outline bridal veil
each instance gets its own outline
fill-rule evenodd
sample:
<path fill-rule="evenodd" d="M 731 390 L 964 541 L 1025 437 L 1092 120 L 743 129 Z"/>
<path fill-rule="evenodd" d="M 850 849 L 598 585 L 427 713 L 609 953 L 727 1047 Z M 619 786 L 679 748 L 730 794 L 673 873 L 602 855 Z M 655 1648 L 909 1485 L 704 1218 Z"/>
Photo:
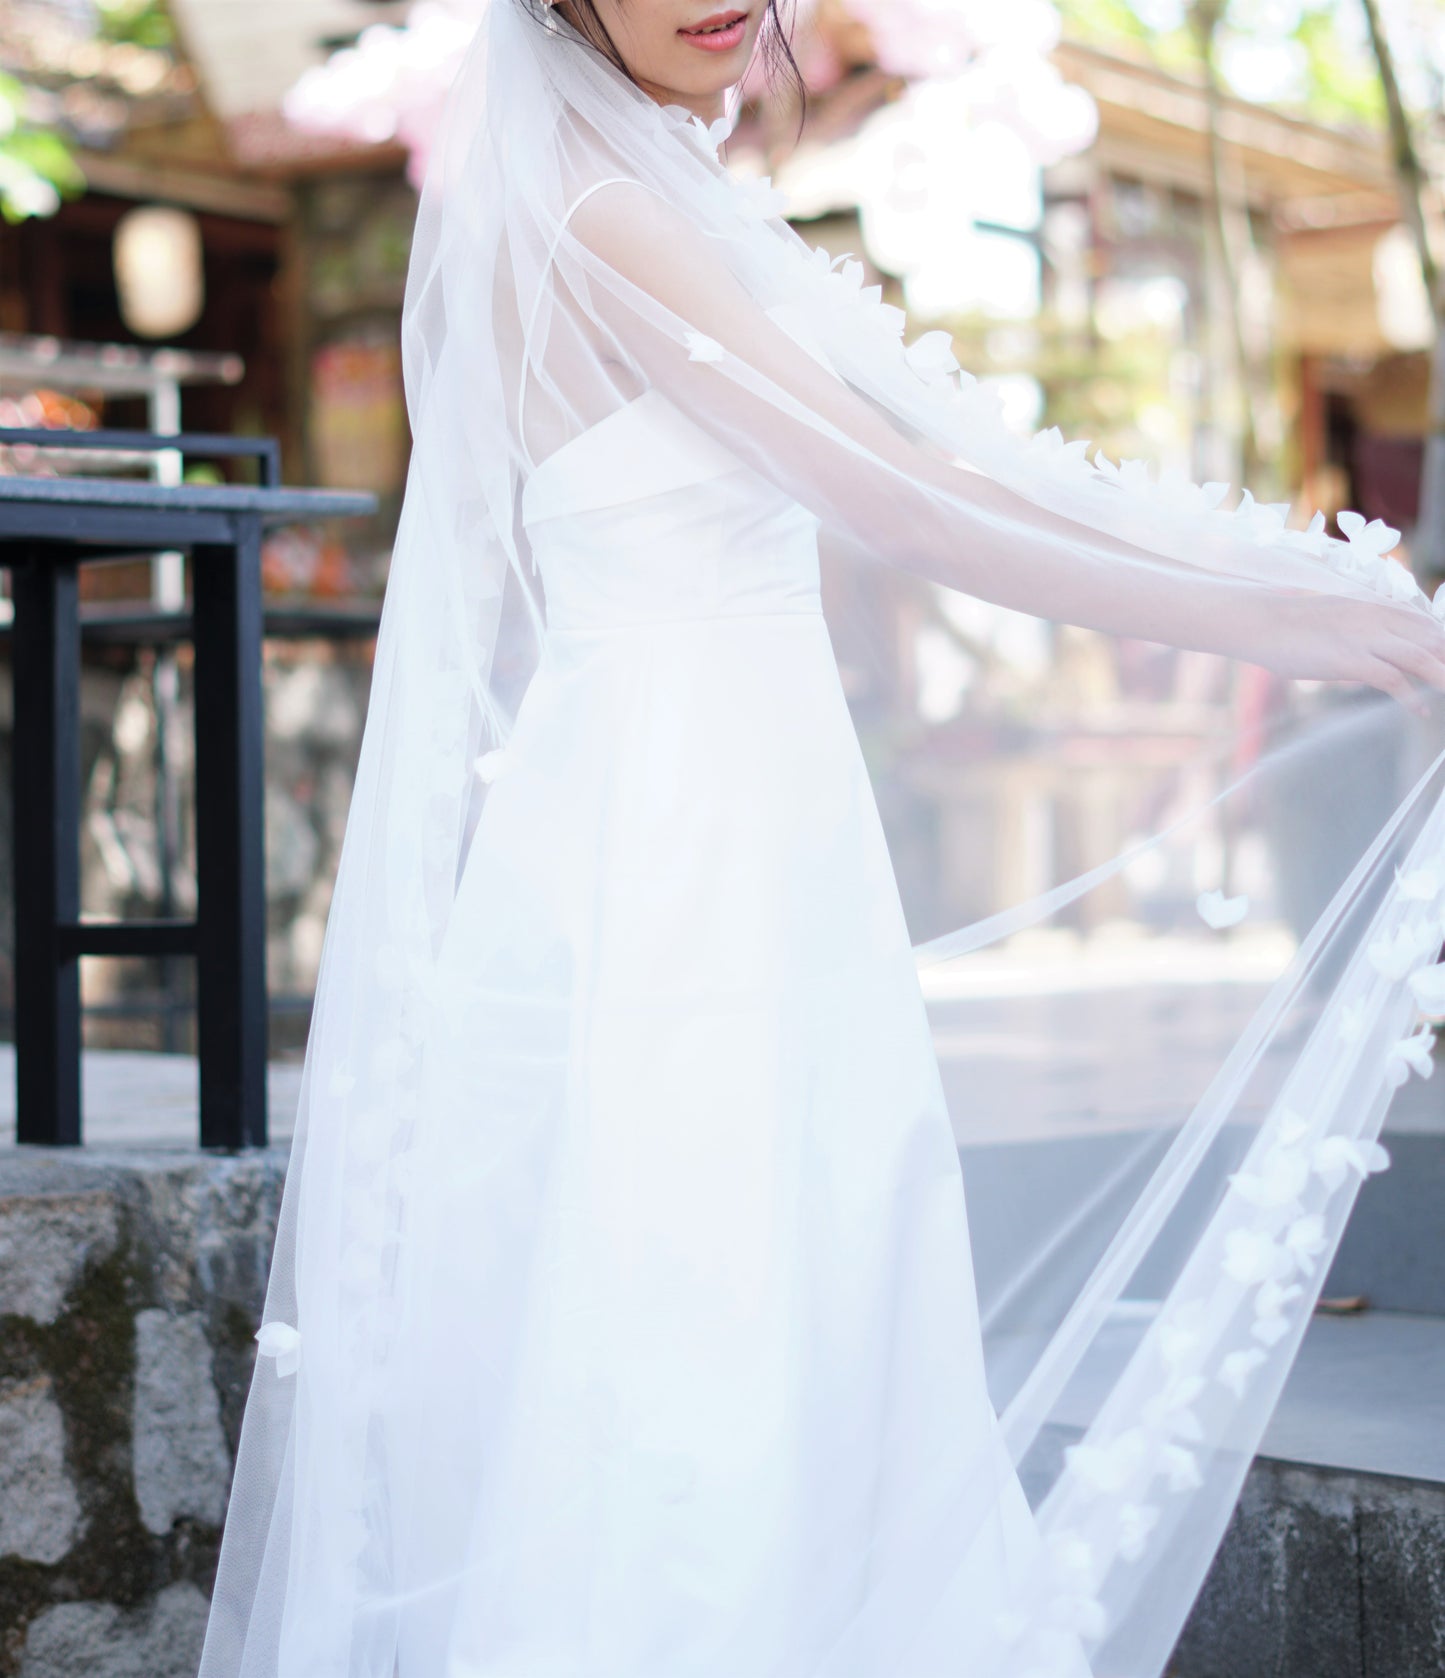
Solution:
<path fill-rule="evenodd" d="M 891 1497 L 909 1536 L 907 1569 L 839 1556 L 810 1603 L 823 1672 L 882 1678 L 862 1658 L 871 1626 L 929 1609 L 1013 1482 L 990 1467 L 1000 1444 L 1027 1492 L 1040 1539 L 999 1619 L 1008 1668 L 967 1678 L 1077 1675 L 1080 1648 L 1099 1678 L 1157 1678 L 1188 1615 L 1301 1340 L 1361 1182 L 1388 1163 L 1378 1135 L 1394 1092 L 1429 1069 L 1445 924 L 1445 776 L 1425 719 L 1366 691 L 1290 682 L 1346 670 L 1351 637 L 1368 631 L 1398 654 L 1365 675 L 1411 699 L 1400 672 L 1438 678 L 1441 627 L 1382 526 L 1343 516 L 1344 539 L 1287 524 L 1286 509 L 1105 459 L 1052 433 L 1015 438 L 991 389 L 958 368 L 945 333 L 914 339 L 853 260 L 811 250 L 766 181 L 732 179 L 718 156 L 728 129 L 648 99 L 537 0 L 493 0 L 452 88 L 420 203 L 402 325 L 413 451 L 383 612 L 367 728 L 328 926 L 275 1258 L 202 1668 L 203 1678 L 393 1678 L 410 1603 L 458 1581 L 398 1576 L 401 1524 L 425 1522 L 424 1487 L 400 1484 L 389 1440 L 406 1405 L 449 1392 L 445 1344 L 426 1368 L 408 1362 L 396 1301 L 410 1183 L 426 1150 L 428 1041 L 441 1006 L 437 962 L 462 866 L 549 630 L 518 500 L 533 467 L 652 390 L 821 522 L 828 623 L 890 838 L 960 1145 L 988 1383 L 998 1425 L 964 1498 L 923 1476 Z M 479 1111 L 476 1166 L 507 1172 L 506 1117 Z"/>

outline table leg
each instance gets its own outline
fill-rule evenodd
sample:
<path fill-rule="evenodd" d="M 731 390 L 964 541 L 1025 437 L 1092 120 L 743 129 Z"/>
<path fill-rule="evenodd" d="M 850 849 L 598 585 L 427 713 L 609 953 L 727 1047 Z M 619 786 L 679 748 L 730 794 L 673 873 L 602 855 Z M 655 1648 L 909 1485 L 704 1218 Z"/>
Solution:
<path fill-rule="evenodd" d="M 13 747 L 17 1141 L 72 1146 L 81 1142 L 80 996 L 78 957 L 63 954 L 57 928 L 79 917 L 80 685 L 77 564 L 49 557 L 16 563 L 12 569 L 14 722 Z"/>
<path fill-rule="evenodd" d="M 235 547 L 198 545 L 192 553 L 195 662 L 196 800 L 198 899 L 198 1025 L 202 1147 L 233 1148 L 265 1145 L 267 1034 L 263 820 L 262 628 L 259 519 L 242 520 Z"/>

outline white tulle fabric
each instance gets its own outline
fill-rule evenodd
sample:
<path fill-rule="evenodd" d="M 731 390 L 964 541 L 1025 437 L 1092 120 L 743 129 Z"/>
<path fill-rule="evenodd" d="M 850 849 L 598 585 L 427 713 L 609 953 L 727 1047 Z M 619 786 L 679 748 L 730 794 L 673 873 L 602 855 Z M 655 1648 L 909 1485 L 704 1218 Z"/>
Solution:
<path fill-rule="evenodd" d="M 280 1229 L 202 1666 L 202 1678 L 926 1678 L 1141 1678 L 1162 1673 L 1259 1442 L 1361 1181 L 1387 1162 L 1376 1138 L 1394 1089 L 1429 1068 L 1430 1015 L 1444 1008 L 1445 828 L 1437 759 L 1366 850 L 1335 867 L 1327 909 L 1276 962 L 1226 1057 L 1180 1074 L 1177 1111 L 1151 1113 L 1090 1168 L 1067 1126 L 971 1133 L 975 1098 L 944 1082 L 919 971 L 939 996 L 986 950 L 1187 855 L 1212 807 L 1143 798 L 1159 831 L 1045 895 L 918 943 L 899 901 L 913 865 L 890 854 L 834 645 L 875 627 L 855 592 L 825 612 L 820 537 L 840 564 L 902 572 L 923 601 L 945 591 L 1114 636 L 1259 659 L 1299 590 L 1429 616 L 1381 527 L 1345 523 L 1350 541 L 1284 529 L 1284 512 L 1096 460 L 1051 434 L 1018 444 L 936 334 L 904 347 L 901 318 L 785 226 L 767 184 L 732 181 L 717 158 L 724 132 L 650 101 L 530 0 L 495 0 L 453 90 L 419 214 L 402 330 L 415 449 L 381 628 L 369 721 L 330 919 Z M 1213 804 L 1257 808 L 1273 766 L 1317 785 L 1395 736 L 1373 706 L 1347 708 L 1247 773 L 1227 702 L 1206 754 L 1242 774 Z M 1220 878 L 1201 898 L 1190 936 L 1215 939 L 1250 911 Z M 928 745 L 922 721 L 904 745 L 873 742 L 874 776 Z M 1006 1106 L 1024 1112 L 1043 1072 L 1020 1056 Z M 1104 1011 L 1105 1052 L 1125 1064 L 1141 1046 Z"/>

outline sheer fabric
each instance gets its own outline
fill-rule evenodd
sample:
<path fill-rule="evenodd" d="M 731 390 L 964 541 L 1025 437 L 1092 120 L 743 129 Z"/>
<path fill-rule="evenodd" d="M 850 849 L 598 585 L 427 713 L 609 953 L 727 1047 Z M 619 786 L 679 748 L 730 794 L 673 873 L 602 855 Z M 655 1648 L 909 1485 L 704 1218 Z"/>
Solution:
<path fill-rule="evenodd" d="M 381 627 L 368 723 L 325 946 L 286 1192 L 201 1678 L 436 1678 L 442 1674 L 1146 1676 L 1163 1672 L 1294 1356 L 1396 1089 L 1428 1070 L 1445 922 L 1445 813 L 1429 721 L 1321 679 L 1440 680 L 1441 626 L 1379 525 L 1287 530 L 1284 510 L 1108 462 L 1050 433 L 1019 443 L 937 333 L 905 346 L 902 316 L 788 228 L 768 184 L 730 179 L 717 154 L 726 131 L 649 100 L 532 0 L 494 0 L 454 85 L 420 205 L 402 328 L 413 454 Z M 1390 653 L 1361 673 L 1352 650 L 1365 639 Z"/>

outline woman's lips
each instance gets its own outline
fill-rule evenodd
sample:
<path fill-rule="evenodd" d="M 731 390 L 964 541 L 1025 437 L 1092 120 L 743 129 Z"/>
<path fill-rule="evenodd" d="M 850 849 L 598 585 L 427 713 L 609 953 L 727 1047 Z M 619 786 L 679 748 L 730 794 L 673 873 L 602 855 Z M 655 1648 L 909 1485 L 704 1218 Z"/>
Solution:
<path fill-rule="evenodd" d="M 679 35 L 691 44 L 706 52 L 726 52 L 738 47 L 746 34 L 748 12 L 731 11 L 715 14 L 692 28 L 679 30 Z"/>

